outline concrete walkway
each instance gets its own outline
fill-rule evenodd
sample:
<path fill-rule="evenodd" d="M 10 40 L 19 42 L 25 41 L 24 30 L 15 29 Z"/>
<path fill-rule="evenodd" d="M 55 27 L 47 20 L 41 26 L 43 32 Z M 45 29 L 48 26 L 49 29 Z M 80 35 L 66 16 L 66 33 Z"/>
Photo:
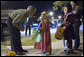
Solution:
<path fill-rule="evenodd" d="M 51 56 L 83 56 L 83 36 L 81 36 L 80 39 L 81 43 L 80 41 L 80 45 L 79 50 L 75 51 L 77 50 L 74 50 L 74 53 L 69 55 L 65 55 L 63 51 L 64 51 L 63 42 L 63 40 L 59 40 L 55 42 L 52 43 L 52 55 L 48 55 Z M 34 49 L 34 46 L 21 46 L 25 49 L 28 50 L 28 51 L 29 52 L 24 55 L 21 56 L 45 56 L 47 55 L 42 55 L 40 50 Z M 10 46 L 7 46 L 8 49 L 10 49 Z M 74 45 L 74 40 L 73 43 Z M 15 55 L 18 56 L 20 55 Z"/>

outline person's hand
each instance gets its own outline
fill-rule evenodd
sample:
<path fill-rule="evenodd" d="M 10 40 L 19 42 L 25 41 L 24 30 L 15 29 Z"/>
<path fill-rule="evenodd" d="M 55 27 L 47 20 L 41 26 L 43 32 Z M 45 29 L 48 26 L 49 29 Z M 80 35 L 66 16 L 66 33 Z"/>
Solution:
<path fill-rule="evenodd" d="M 65 14 L 64 17 L 65 18 L 66 18 Z"/>
<path fill-rule="evenodd" d="M 40 30 L 37 31 L 40 32 Z"/>
<path fill-rule="evenodd" d="M 68 15 L 66 15 L 65 14 L 64 19 L 67 19 Z"/>
<path fill-rule="evenodd" d="M 22 28 L 18 28 L 22 31 L 24 31 L 24 28 L 20 27 Z"/>
<path fill-rule="evenodd" d="M 65 25 L 63 28 L 64 29 L 66 29 Z"/>
<path fill-rule="evenodd" d="M 40 28 L 37 30 L 40 31 L 42 29 Z"/>

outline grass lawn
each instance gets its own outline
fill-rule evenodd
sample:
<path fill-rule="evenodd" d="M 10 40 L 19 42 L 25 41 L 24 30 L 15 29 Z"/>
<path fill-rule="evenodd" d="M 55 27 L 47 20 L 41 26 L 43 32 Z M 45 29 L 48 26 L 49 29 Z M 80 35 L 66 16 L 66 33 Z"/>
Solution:
<path fill-rule="evenodd" d="M 34 44 L 34 42 L 31 37 L 27 37 L 29 38 L 23 38 L 21 39 L 22 45 L 23 46 L 35 45 Z M 0 43 L 2 44 L 0 45 L 8 45 L 9 46 L 10 45 L 10 41 L 8 40 Z M 55 39 L 54 35 L 51 35 L 51 41 L 53 42 L 58 40 L 56 39 Z M 83 36 L 83 32 L 80 32 L 80 36 Z"/>
<path fill-rule="evenodd" d="M 21 39 L 22 45 L 23 46 L 34 45 L 34 42 L 31 37 L 27 37 L 29 38 L 23 38 Z M 2 44 L 0 45 L 8 45 L 9 46 L 10 45 L 10 41 L 8 40 L 0 43 Z M 56 41 L 56 38 L 55 40 L 54 35 L 51 35 L 51 39 L 52 43 L 54 41 Z"/>

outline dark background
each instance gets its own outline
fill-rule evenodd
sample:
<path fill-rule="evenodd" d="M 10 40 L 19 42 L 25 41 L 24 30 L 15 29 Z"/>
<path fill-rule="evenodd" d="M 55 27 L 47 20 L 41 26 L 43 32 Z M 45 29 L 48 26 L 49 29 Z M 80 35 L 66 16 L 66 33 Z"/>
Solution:
<path fill-rule="evenodd" d="M 25 9 L 30 5 L 31 5 L 35 6 L 37 10 L 35 16 L 39 17 L 42 11 L 44 10 L 48 12 L 54 10 L 52 9 L 53 5 L 53 2 L 55 1 L 1 1 L 1 10 L 8 9 L 16 9 L 14 10 L 19 9 Z"/>

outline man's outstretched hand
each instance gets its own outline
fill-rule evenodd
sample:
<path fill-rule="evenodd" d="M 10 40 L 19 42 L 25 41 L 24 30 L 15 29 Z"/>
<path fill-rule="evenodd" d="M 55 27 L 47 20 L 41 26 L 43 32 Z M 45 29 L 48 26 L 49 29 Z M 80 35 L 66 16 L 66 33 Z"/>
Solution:
<path fill-rule="evenodd" d="M 18 24 L 13 24 L 16 28 L 22 31 L 24 31 L 24 28 L 19 26 Z"/>
<path fill-rule="evenodd" d="M 19 28 L 19 30 L 24 31 L 24 28 L 20 27 L 22 28 Z"/>

